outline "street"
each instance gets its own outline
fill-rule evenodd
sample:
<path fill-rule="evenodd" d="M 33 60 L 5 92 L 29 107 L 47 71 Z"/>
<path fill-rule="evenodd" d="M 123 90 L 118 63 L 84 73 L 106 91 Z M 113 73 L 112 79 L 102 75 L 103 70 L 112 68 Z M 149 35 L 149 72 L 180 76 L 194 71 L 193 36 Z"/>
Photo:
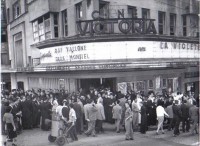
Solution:
<path fill-rule="evenodd" d="M 140 134 L 139 132 L 135 132 L 134 135 L 134 140 L 125 141 L 125 134 L 124 132 L 118 133 L 114 133 L 113 131 L 109 130 L 102 134 L 98 134 L 97 137 L 88 137 L 84 134 L 80 135 L 78 135 L 79 140 L 77 141 L 71 142 L 71 141 L 70 137 L 69 139 L 68 137 L 69 143 L 65 142 L 65 146 L 117 146 L 194 146 L 192 145 L 197 146 L 199 145 L 198 141 L 199 141 L 198 135 L 197 134 L 193 136 L 189 133 L 183 133 L 181 132 L 180 136 L 176 137 L 172 136 L 173 131 L 166 131 L 165 129 L 165 134 L 156 135 L 156 134 L 155 130 L 151 131 L 147 131 L 147 133 L 145 134 Z M 58 145 L 55 143 L 50 143 L 48 140 L 48 136 L 50 132 L 51 131 L 41 131 L 38 127 L 37 129 L 29 130 L 24 130 L 22 134 L 18 135 L 17 140 L 17 146 L 51 146 Z M 2 136 L 3 140 L 5 140 L 5 136 Z"/>

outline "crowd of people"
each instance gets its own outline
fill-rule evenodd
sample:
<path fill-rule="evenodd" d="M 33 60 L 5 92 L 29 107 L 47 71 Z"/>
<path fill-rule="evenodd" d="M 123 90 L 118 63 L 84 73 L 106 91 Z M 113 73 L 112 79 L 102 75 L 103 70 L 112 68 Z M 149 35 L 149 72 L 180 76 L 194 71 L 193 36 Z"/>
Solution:
<path fill-rule="evenodd" d="M 126 95 L 125 95 L 120 92 L 111 92 L 110 88 L 104 88 L 100 89 L 90 88 L 88 92 L 81 89 L 76 92 L 70 93 L 66 90 L 40 90 L 42 89 L 24 91 L 20 89 L 13 89 L 11 92 L 3 90 L 1 94 L 1 104 L 2 134 L 8 134 L 8 139 L 12 140 L 25 129 L 40 128 L 47 131 L 51 129 L 52 112 L 55 111 L 59 116 L 73 127 L 69 132 L 72 141 L 78 140 L 77 134 L 84 134 L 88 136 L 95 136 L 99 133 L 104 133 L 103 123 L 107 122 L 115 125 L 116 129 L 116 133 L 120 133 L 121 130 L 125 130 L 125 140 L 134 140 L 134 131 L 139 131 L 143 134 L 145 134 L 149 126 L 153 125 L 157 125 L 157 129 L 156 134 L 158 134 L 161 129 L 162 134 L 165 134 L 163 129 L 167 128 L 170 132 L 173 128 L 173 135 L 177 137 L 180 133 L 180 123 L 182 123 L 182 132 L 190 132 L 192 134 L 198 133 L 197 129 L 199 117 L 199 97 L 195 98 L 194 94 L 190 95 L 178 93 L 172 96 L 165 93 L 161 95 L 156 95 L 153 91 L 149 91 L 146 96 L 139 92 L 128 91 Z"/>

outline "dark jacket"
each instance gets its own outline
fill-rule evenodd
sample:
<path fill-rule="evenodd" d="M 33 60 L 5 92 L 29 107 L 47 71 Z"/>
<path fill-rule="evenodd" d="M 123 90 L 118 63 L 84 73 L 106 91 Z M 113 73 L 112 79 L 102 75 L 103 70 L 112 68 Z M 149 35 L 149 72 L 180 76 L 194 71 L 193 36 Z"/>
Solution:
<path fill-rule="evenodd" d="M 181 110 L 180 106 L 174 105 L 172 106 L 173 112 L 173 117 L 176 118 L 181 118 L 182 116 Z"/>
<path fill-rule="evenodd" d="M 187 105 L 183 103 L 181 106 L 182 117 L 185 118 L 189 118 L 189 106 L 187 106 Z"/>

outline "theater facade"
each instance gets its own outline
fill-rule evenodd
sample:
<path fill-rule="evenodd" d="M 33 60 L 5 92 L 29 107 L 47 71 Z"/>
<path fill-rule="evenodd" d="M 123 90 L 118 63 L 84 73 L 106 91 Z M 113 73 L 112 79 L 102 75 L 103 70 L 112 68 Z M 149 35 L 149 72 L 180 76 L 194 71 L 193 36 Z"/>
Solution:
<path fill-rule="evenodd" d="M 71 92 L 76 91 L 80 88 L 87 89 L 91 87 L 97 88 L 101 86 L 106 87 L 110 87 L 112 91 L 120 91 L 124 93 L 128 90 L 141 91 L 147 93 L 150 89 L 160 93 L 164 90 L 170 93 L 177 92 L 186 92 L 199 94 L 199 65 L 200 51 L 198 35 L 199 34 L 198 5 L 196 1 L 189 0 L 185 3 L 181 3 L 177 0 L 173 1 L 166 0 L 158 2 L 151 0 L 139 2 L 135 0 L 129 1 L 125 3 L 118 0 L 108 0 L 104 1 L 98 0 L 79 0 L 73 1 L 67 0 L 60 0 L 56 1 L 50 0 L 46 1 L 38 0 L 30 0 L 25 3 L 19 0 L 16 3 L 8 2 L 7 7 L 17 4 L 19 5 L 21 14 L 8 24 L 9 30 L 10 46 L 9 44 L 12 70 L 11 76 L 12 88 L 35 89 L 39 88 L 44 89 L 64 89 Z M 22 9 L 23 5 L 26 8 Z M 33 11 L 37 9 L 37 12 Z"/>

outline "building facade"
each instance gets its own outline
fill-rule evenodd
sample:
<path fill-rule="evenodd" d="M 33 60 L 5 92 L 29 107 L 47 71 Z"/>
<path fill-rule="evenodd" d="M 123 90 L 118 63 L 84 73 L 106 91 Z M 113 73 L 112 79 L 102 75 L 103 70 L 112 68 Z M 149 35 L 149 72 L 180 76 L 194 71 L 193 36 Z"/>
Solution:
<path fill-rule="evenodd" d="M 6 1 L 7 23 L 9 47 L 9 57 L 11 61 L 11 89 L 22 88 L 26 90 L 34 88 L 50 89 L 63 89 L 71 91 L 75 91 L 81 88 L 98 87 L 100 86 L 109 87 L 114 91 L 119 91 L 123 92 L 129 90 L 142 91 L 146 93 L 150 90 L 160 91 L 165 90 L 170 93 L 179 91 L 184 92 L 189 91 L 198 94 L 199 90 L 199 59 L 200 55 L 199 42 L 199 3 L 195 0 L 127 0 L 125 1 L 117 0 L 34 0 L 14 0 L 10 1 Z"/>
<path fill-rule="evenodd" d="M 1 0 L 1 89 L 6 89 L 10 90 L 11 89 L 11 85 L 10 72 L 12 72 L 11 70 L 11 66 L 9 58 L 9 53 L 7 37 L 7 28 L 6 15 L 6 11 L 5 0 Z"/>

